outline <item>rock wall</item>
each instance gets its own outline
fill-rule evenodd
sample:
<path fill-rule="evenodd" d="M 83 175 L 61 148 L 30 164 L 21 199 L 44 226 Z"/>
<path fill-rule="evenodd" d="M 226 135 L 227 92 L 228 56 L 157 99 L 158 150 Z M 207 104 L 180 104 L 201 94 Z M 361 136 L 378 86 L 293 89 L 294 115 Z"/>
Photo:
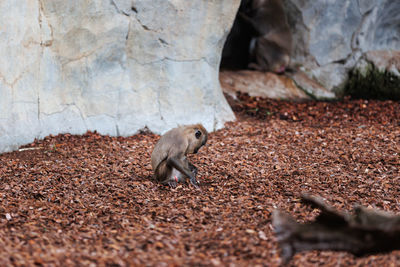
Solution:
<path fill-rule="evenodd" d="M 397 53 L 393 53 L 389 51 L 400 51 L 400 1 L 386 0 L 366 0 L 362 1 L 354 0 L 329 1 L 324 0 L 284 0 L 287 11 L 289 22 L 293 30 L 294 38 L 294 44 L 293 63 L 299 65 L 308 76 L 321 84 L 330 91 L 340 93 L 348 78 L 349 70 L 366 66 L 365 61 L 377 65 L 379 69 L 389 71 L 400 77 L 399 66 L 400 58 Z M 325 94 L 324 98 L 331 97 Z M 331 98 L 336 97 L 332 93 Z"/>
<path fill-rule="evenodd" d="M 221 51 L 239 5 L 239 0 L 151 0 L 89 0 L 10 0 L 0 2 L 0 51 L 2 60 L 0 67 L 0 152 L 14 150 L 20 145 L 51 134 L 66 133 L 81 134 L 89 130 L 111 135 L 131 135 L 146 127 L 157 134 L 177 125 L 202 122 L 209 131 L 221 128 L 225 121 L 233 120 L 234 116 L 222 94 L 218 80 L 218 73 Z"/>

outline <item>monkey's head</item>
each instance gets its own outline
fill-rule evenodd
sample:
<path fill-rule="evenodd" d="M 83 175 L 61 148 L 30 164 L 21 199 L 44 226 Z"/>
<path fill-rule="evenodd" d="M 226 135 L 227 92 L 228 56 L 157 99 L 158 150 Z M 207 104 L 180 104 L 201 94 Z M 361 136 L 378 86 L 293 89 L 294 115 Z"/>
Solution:
<path fill-rule="evenodd" d="M 263 38 L 258 38 L 255 45 L 255 50 L 254 50 L 256 62 L 262 69 L 266 71 L 270 71 L 275 73 L 280 74 L 284 73 L 290 62 L 290 52 L 284 47 L 280 46 L 277 42 Z"/>
<path fill-rule="evenodd" d="M 208 136 L 207 130 L 200 124 L 196 124 L 194 125 L 189 125 L 185 127 L 185 135 L 188 139 L 188 149 L 187 147 L 186 153 L 190 154 L 197 153 L 200 148 L 207 142 Z"/>

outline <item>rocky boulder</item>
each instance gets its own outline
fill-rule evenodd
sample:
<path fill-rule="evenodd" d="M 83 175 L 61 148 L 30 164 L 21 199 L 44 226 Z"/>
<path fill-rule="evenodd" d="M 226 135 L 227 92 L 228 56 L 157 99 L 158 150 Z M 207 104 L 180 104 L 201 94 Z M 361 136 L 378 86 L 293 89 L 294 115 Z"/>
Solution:
<path fill-rule="evenodd" d="M 218 76 L 221 51 L 239 5 L 239 0 L 197 0 L 187 1 L 165 0 L 115 0 L 107 1 L 95 0 L 69 1 L 61 0 L 23 0 L 19 1 L 1 1 L 0 6 L 0 23 L 2 27 L 0 47 L 1 58 L 0 71 L 0 152 L 14 150 L 20 145 L 51 134 L 67 133 L 82 134 L 89 130 L 110 135 L 131 135 L 144 128 L 160 134 L 175 125 L 201 122 L 210 131 L 221 128 L 226 121 L 233 120 L 234 116 L 221 91 Z"/>
<path fill-rule="evenodd" d="M 386 69 L 399 77 L 399 62 L 395 63 L 395 51 L 400 51 L 400 2 L 389 0 L 371 0 L 365 1 L 345 0 L 341 1 L 303 0 L 284 0 L 289 22 L 293 31 L 294 46 L 292 63 L 296 65 L 310 77 L 323 86 L 332 93 L 341 94 L 348 79 L 348 75 L 351 70 L 365 67 L 365 61 L 375 66 L 381 70 Z M 316 98 L 335 98 L 335 94 L 323 94 L 323 97 L 316 96 Z M 307 90 L 307 86 L 303 89 Z"/>

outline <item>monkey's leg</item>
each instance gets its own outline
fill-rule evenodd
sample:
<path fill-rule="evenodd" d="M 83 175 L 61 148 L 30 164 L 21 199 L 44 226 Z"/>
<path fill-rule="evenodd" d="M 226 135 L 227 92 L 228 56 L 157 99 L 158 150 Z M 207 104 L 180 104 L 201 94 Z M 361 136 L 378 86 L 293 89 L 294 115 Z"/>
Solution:
<path fill-rule="evenodd" d="M 175 157 L 170 157 L 172 158 L 168 158 L 167 163 L 169 165 L 176 169 L 186 176 L 190 178 L 189 179 L 192 185 L 193 185 L 196 187 L 198 187 L 198 183 L 196 179 L 194 174 L 189 170 L 187 166 L 185 168 L 183 162 L 179 159 Z"/>
<path fill-rule="evenodd" d="M 177 187 L 178 183 L 185 182 L 186 182 L 185 176 L 179 171 L 177 169 L 173 168 L 170 174 L 161 184 L 168 185 L 173 188 Z"/>

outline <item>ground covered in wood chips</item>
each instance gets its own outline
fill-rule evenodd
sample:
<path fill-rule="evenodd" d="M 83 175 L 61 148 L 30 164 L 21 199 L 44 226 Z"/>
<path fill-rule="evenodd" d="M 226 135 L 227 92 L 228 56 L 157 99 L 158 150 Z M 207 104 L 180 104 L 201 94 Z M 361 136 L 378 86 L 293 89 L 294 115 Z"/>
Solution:
<path fill-rule="evenodd" d="M 129 265 L 186 266 L 276 266 L 280 264 L 279 249 L 271 224 L 271 212 L 278 207 L 285 210 L 302 222 L 310 221 L 318 212 L 299 203 L 300 192 L 307 192 L 324 197 L 328 203 L 340 210 L 347 210 L 358 204 L 400 213 L 399 193 L 400 177 L 400 102 L 386 101 L 345 100 L 341 102 L 317 102 L 293 103 L 252 98 L 240 94 L 236 100 L 229 100 L 239 120 L 227 124 L 226 128 L 210 134 L 208 143 L 195 155 L 190 156 L 190 160 L 198 167 L 201 190 L 197 190 L 190 185 L 183 185 L 173 190 L 151 181 L 150 155 L 158 135 L 143 133 L 127 138 L 101 136 L 95 133 L 88 133 L 82 136 L 62 135 L 46 138 L 26 146 L 27 150 L 0 155 L 0 265 L 60 265 L 65 266 L 74 265 L 125 266 Z M 309 252 L 296 255 L 290 264 L 294 266 L 379 266 L 393 266 L 400 262 L 400 251 L 371 256 L 358 259 L 347 253 L 335 252 Z"/>

